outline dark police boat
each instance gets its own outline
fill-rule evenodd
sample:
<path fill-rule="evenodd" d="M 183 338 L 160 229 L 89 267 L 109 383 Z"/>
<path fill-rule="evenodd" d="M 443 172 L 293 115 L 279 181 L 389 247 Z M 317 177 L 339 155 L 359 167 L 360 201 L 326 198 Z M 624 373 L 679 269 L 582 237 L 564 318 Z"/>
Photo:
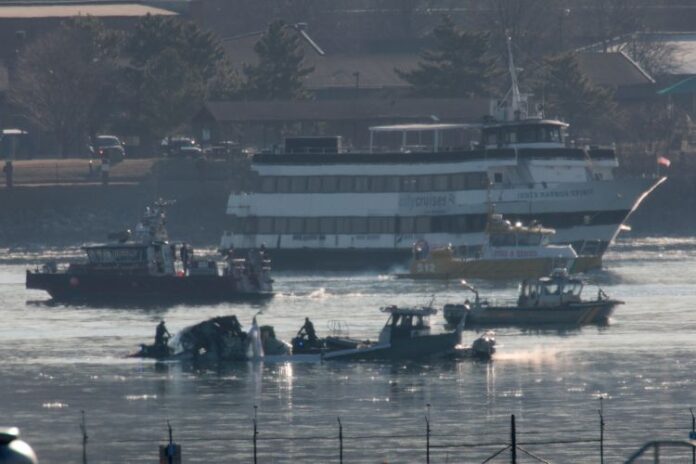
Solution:
<path fill-rule="evenodd" d="M 575 328 L 587 325 L 606 325 L 616 306 L 624 302 L 610 298 L 599 288 L 595 299 L 583 299 L 581 295 L 585 284 L 580 280 L 569 275 L 566 269 L 555 269 L 551 275 L 532 280 L 526 280 L 521 283 L 518 297 L 515 302 L 499 304 L 480 299 L 478 291 L 464 281 L 463 286 L 475 294 L 475 299 L 472 304 L 468 300 L 463 304 L 447 304 L 442 311 L 448 324 L 452 326 L 465 322 L 465 327 L 474 329 L 483 328 L 512 327 L 539 328 Z"/>
<path fill-rule="evenodd" d="M 208 259 L 195 259 L 193 247 L 184 242 L 170 242 L 165 226 L 166 221 L 165 208 L 171 203 L 160 201 L 147 208 L 143 217 L 132 234 L 130 230 L 109 235 L 110 243 L 83 246 L 88 261 L 60 266 L 54 262 L 50 262 L 34 270 L 26 270 L 26 288 L 44 290 L 56 301 L 74 300 L 101 301 L 107 302 L 122 301 L 145 302 L 199 302 L 262 299 L 273 295 L 269 261 L 263 250 L 251 250 L 246 259 L 236 259 L 229 250 L 223 263 Z"/>

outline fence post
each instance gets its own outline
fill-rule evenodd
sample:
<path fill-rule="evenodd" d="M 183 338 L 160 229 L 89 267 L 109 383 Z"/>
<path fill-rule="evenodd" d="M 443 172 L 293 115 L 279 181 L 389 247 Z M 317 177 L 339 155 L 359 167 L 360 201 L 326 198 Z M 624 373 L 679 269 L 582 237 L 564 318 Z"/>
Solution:
<path fill-rule="evenodd" d="M 81 409 L 81 418 L 80 429 L 82 433 L 82 463 L 87 464 L 87 446 L 88 438 L 86 426 L 85 411 Z"/>
<path fill-rule="evenodd" d="M 603 416 L 603 397 L 599 396 L 600 404 L 600 409 L 598 410 L 600 421 L 600 464 L 604 464 L 604 430 L 605 424 Z"/>
<path fill-rule="evenodd" d="M 339 416 L 337 419 L 339 427 L 339 464 L 343 464 L 343 431 L 342 424 Z"/>
<path fill-rule="evenodd" d="M 430 426 L 430 408 L 431 406 L 429 402 L 426 406 L 427 407 L 427 411 L 425 419 L 426 423 L 426 464 L 430 464 L 430 435 L 431 431 Z"/>
<path fill-rule="evenodd" d="M 517 464 L 517 456 L 516 431 L 515 416 L 513 413 L 511 416 L 511 464 Z"/>
<path fill-rule="evenodd" d="M 690 440 L 693 440 L 692 441 L 696 440 L 696 416 L 694 415 L 693 408 L 689 408 L 689 409 L 691 416 L 691 429 Z M 696 464 L 696 447 L 692 446 L 692 464 Z"/>
<path fill-rule="evenodd" d="M 254 404 L 254 408 L 253 431 L 253 460 L 254 464 L 257 464 L 257 437 L 258 433 L 257 426 L 257 414 L 258 406 Z"/>

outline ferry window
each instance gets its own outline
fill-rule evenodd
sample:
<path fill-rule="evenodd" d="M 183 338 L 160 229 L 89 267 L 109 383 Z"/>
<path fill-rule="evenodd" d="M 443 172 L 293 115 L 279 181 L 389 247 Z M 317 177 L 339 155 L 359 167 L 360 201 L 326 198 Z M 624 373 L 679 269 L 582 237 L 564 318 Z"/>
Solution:
<path fill-rule="evenodd" d="M 303 228 L 304 222 L 303 218 L 289 218 L 288 225 L 288 232 L 292 234 L 302 234 L 303 232 Z"/>
<path fill-rule="evenodd" d="M 312 176 L 307 178 L 307 191 L 313 193 L 321 192 L 321 188 L 322 178 L 318 176 Z"/>
<path fill-rule="evenodd" d="M 415 219 L 412 217 L 399 217 L 399 233 L 406 234 L 410 234 L 415 232 Z"/>
<path fill-rule="evenodd" d="M 432 189 L 432 177 L 430 176 L 419 176 L 417 179 L 418 191 L 424 192 L 431 191 Z"/>
<path fill-rule="evenodd" d="M 472 173 L 467 173 L 467 183 L 469 189 L 484 189 L 488 187 L 489 181 L 487 174 L 483 172 L 476 172 Z"/>
<path fill-rule="evenodd" d="M 470 232 L 484 232 L 486 225 L 486 215 L 468 215 L 467 218 L 467 223 L 468 225 L 467 230 Z"/>
<path fill-rule="evenodd" d="M 306 218 L 305 221 L 304 232 L 307 234 L 318 234 L 319 232 L 319 218 Z"/>
<path fill-rule="evenodd" d="M 336 227 L 336 234 L 348 234 L 352 233 L 351 224 L 351 218 L 347 217 L 340 217 L 335 219 Z"/>
<path fill-rule="evenodd" d="M 417 191 L 417 177 L 413 176 L 406 176 L 401 179 L 401 191 L 408 192 L 412 192 Z"/>
<path fill-rule="evenodd" d="M 503 174 L 501 173 L 496 172 L 495 174 L 494 172 L 494 177 L 493 182 L 496 183 L 502 183 L 503 181 Z"/>
<path fill-rule="evenodd" d="M 443 191 L 449 189 L 449 179 L 447 175 L 436 175 L 434 176 L 433 177 L 433 190 Z"/>
<path fill-rule="evenodd" d="M 288 233 L 288 218 L 284 217 L 276 217 L 273 222 L 274 222 L 274 227 L 273 229 L 275 234 L 281 234 Z"/>
<path fill-rule="evenodd" d="M 338 182 L 338 178 L 334 176 L 327 176 L 322 178 L 322 186 L 321 191 L 325 193 L 329 193 L 337 191 Z"/>
<path fill-rule="evenodd" d="M 517 143 L 517 133 L 513 130 L 508 131 L 506 135 L 507 135 L 507 141 L 510 143 Z"/>
<path fill-rule="evenodd" d="M 354 178 L 351 176 L 343 176 L 339 177 L 338 187 L 338 191 L 341 192 L 352 192 L 353 190 L 353 182 Z"/>
<path fill-rule="evenodd" d="M 466 216 L 455 216 L 453 219 L 452 229 L 451 232 L 456 233 L 463 233 L 467 231 L 467 220 Z"/>
<path fill-rule="evenodd" d="M 425 233 L 430 232 L 430 217 L 417 217 L 416 219 L 415 228 L 415 232 L 418 233 Z"/>
<path fill-rule="evenodd" d="M 352 233 L 357 234 L 367 234 L 367 218 L 363 217 L 355 217 L 351 219 L 351 229 Z"/>
<path fill-rule="evenodd" d="M 261 184 L 260 189 L 262 193 L 272 193 L 275 191 L 275 187 L 276 179 L 277 178 L 269 176 L 267 177 L 262 177 L 261 180 Z"/>
<path fill-rule="evenodd" d="M 451 175 L 450 183 L 452 190 L 463 190 L 467 189 L 467 174 L 463 173 L 455 174 Z"/>
<path fill-rule="evenodd" d="M 388 176 L 386 177 L 385 178 L 385 186 L 384 191 L 387 192 L 396 192 L 400 191 L 400 178 L 397 176 Z"/>
<path fill-rule="evenodd" d="M 381 227 L 381 219 L 383 218 L 368 218 L 368 233 L 373 234 L 378 234 L 382 232 Z"/>
<path fill-rule="evenodd" d="M 255 217 L 248 217 L 243 220 L 242 224 L 243 232 L 247 234 L 253 234 L 257 232 L 257 218 Z"/>
<path fill-rule="evenodd" d="M 278 177 L 277 180 L 276 187 L 276 191 L 282 193 L 286 193 L 290 191 L 290 178 L 288 177 Z"/>
<path fill-rule="evenodd" d="M 302 176 L 296 176 L 291 178 L 291 193 L 306 193 L 307 181 L 306 177 Z"/>
<path fill-rule="evenodd" d="M 258 233 L 262 234 L 266 234 L 273 233 L 274 228 L 273 219 L 272 217 L 259 217 L 258 220 Z"/>
<path fill-rule="evenodd" d="M 364 192 L 368 191 L 368 183 L 369 178 L 366 176 L 357 176 L 355 179 L 355 191 L 358 192 Z"/>
<path fill-rule="evenodd" d="M 336 219 L 330 217 L 320 218 L 319 227 L 319 232 L 322 234 L 332 234 L 336 233 Z"/>
<path fill-rule="evenodd" d="M 369 178 L 370 182 L 369 188 L 370 192 L 381 192 L 386 191 L 386 178 L 383 176 L 373 176 Z"/>

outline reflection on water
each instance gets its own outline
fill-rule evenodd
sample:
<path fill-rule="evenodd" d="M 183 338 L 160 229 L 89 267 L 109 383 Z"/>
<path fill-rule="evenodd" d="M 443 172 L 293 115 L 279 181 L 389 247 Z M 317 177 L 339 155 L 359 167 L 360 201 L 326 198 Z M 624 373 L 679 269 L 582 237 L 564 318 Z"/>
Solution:
<path fill-rule="evenodd" d="M 155 462 L 158 445 L 166 440 L 166 420 L 171 420 L 175 439 L 183 445 L 185 462 L 250 461 L 253 416 L 257 404 L 260 462 L 337 461 L 338 416 L 344 427 L 344 456 L 348 462 L 423 462 L 424 456 L 426 404 L 430 404 L 433 462 L 481 462 L 508 442 L 510 413 L 516 415 L 520 439 L 526 450 L 554 462 L 594 462 L 598 455 L 598 397 L 604 396 L 608 463 L 624 459 L 645 440 L 656 436 L 686 439 L 691 419 L 687 408 L 695 403 L 696 291 L 693 281 L 696 240 L 671 238 L 624 241 L 613 247 L 606 260 L 608 270 L 589 274 L 590 281 L 627 304 L 619 307 L 609 327 L 560 332 L 511 329 L 497 331 L 498 353 L 492 363 L 466 360 L 422 363 L 311 363 L 303 364 L 239 363 L 208 370 L 174 363 L 157 363 L 123 358 L 141 343 L 151 341 L 156 323 L 163 317 L 172 332 L 214 316 L 236 314 L 247 327 L 256 313 L 260 324 L 274 325 L 277 336 L 288 341 L 301 326 L 306 315 L 313 320 L 319 334 L 329 333 L 332 321 L 345 321 L 352 337 L 375 339 L 386 318 L 377 308 L 389 304 L 424 304 L 435 294 L 435 307 L 467 297 L 456 282 L 408 281 L 375 274 L 303 273 L 275 275 L 278 295 L 264 306 L 248 304 L 176 305 L 151 308 L 52 304 L 43 293 L 23 289 L 24 265 L 77 253 L 8 251 L 0 262 L 1 325 L 0 406 L 8 424 L 19 426 L 45 462 L 79 462 L 81 442 L 78 429 L 80 410 L 86 410 L 90 450 L 95 462 Z M 509 299 L 515 295 L 516 283 L 474 282 L 485 296 Z M 441 330 L 444 321 L 436 316 L 434 329 Z M 478 334 L 464 333 L 465 342 Z M 570 439 L 571 444 L 546 443 Z"/>

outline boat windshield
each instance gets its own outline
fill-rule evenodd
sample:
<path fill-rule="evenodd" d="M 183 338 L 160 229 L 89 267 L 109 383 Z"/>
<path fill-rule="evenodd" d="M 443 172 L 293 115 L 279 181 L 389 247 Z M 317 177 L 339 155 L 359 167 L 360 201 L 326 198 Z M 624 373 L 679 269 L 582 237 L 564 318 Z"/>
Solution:
<path fill-rule="evenodd" d="M 517 236 L 517 244 L 520 246 L 539 246 L 542 241 L 542 237 L 543 237 L 541 233 L 518 233 Z"/>
<path fill-rule="evenodd" d="M 515 235 L 510 233 L 495 233 L 490 235 L 490 245 L 494 247 L 515 247 L 516 243 Z"/>
<path fill-rule="evenodd" d="M 89 262 L 93 264 L 131 264 L 142 263 L 146 261 L 146 249 L 143 247 L 115 247 L 113 248 L 96 248 L 88 249 L 87 252 Z"/>

